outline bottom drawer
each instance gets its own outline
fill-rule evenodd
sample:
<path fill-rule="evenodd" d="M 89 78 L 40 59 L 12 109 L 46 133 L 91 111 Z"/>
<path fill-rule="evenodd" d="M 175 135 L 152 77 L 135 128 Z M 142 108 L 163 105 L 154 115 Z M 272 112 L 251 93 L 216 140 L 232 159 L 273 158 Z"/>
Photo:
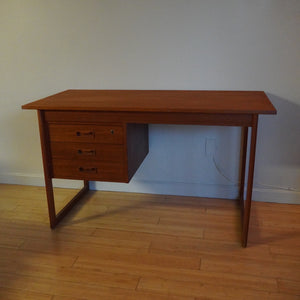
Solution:
<path fill-rule="evenodd" d="M 53 178 L 73 179 L 88 180 L 103 181 L 128 182 L 128 176 L 124 166 L 122 163 L 104 162 L 95 161 L 95 162 L 84 161 L 74 160 L 69 160 L 53 159 Z"/>

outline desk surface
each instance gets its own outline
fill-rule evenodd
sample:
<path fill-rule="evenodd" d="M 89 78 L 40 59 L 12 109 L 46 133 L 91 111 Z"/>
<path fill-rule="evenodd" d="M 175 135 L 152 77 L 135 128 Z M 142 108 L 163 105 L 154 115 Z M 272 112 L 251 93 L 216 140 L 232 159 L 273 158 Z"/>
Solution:
<path fill-rule="evenodd" d="M 91 111 L 116 112 L 164 112 L 218 114 L 276 114 L 276 110 L 263 91 L 193 91 L 171 90 L 67 90 L 60 93 L 32 102 L 22 106 L 23 109 L 56 110 Z"/>

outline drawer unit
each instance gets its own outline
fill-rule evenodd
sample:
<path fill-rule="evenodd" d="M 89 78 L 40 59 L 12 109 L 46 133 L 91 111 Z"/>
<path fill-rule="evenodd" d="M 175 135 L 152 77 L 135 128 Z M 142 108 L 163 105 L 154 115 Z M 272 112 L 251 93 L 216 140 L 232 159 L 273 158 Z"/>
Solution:
<path fill-rule="evenodd" d="M 76 119 L 64 122 L 63 118 L 59 121 L 48 118 L 46 123 L 47 125 L 47 134 L 49 146 L 49 158 L 51 161 L 52 178 L 76 179 L 100 181 L 123 182 L 129 182 L 148 152 L 148 126 L 144 124 L 133 124 L 100 122 L 94 123 L 84 122 L 86 123 L 76 122 Z M 92 111 L 90 114 L 92 120 L 95 120 Z"/>
<path fill-rule="evenodd" d="M 50 150 L 52 162 L 52 169 L 53 177 L 58 178 L 93 180 L 106 181 L 128 181 L 128 177 L 125 171 L 127 162 L 126 157 L 126 149 L 124 146 L 124 134 L 123 125 L 109 124 L 84 124 L 78 123 L 70 124 L 69 123 L 49 123 L 48 127 L 50 146 Z"/>

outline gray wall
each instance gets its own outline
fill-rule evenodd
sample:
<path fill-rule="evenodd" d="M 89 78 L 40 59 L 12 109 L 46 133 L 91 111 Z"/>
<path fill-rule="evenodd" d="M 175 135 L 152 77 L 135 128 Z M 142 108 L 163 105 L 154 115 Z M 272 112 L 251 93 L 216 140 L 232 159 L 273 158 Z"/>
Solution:
<path fill-rule="evenodd" d="M 22 111 L 20 105 L 69 88 L 96 89 L 198 89 L 227 90 L 265 90 L 278 110 L 278 115 L 260 117 L 254 190 L 254 200 L 300 203 L 300 98 L 299 93 L 300 65 L 300 1 L 287 0 L 205 0 L 50 0 L 1 0 L 0 5 L 0 63 L 1 67 L 0 94 L 1 107 L 0 114 L 0 182 L 43 185 L 43 176 L 36 113 L 31 111 Z M 129 185 L 121 184 L 93 183 L 92 188 L 159 193 L 219 197 L 235 197 L 237 192 L 238 172 L 238 161 L 240 130 L 236 128 L 164 125 L 150 125 L 150 153 Z M 71 185 L 66 182 L 57 181 L 58 185 Z"/>

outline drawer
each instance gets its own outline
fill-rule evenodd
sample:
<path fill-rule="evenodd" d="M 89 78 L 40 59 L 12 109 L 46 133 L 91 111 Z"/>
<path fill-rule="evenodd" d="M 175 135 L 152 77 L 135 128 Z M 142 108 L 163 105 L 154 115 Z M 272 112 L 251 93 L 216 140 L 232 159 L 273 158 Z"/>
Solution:
<path fill-rule="evenodd" d="M 53 166 L 53 177 L 56 178 L 74 179 L 87 180 L 111 181 L 122 182 L 128 182 L 127 173 L 125 170 L 124 164 L 120 163 L 106 162 L 94 162 L 81 160 L 73 161 L 75 160 L 54 159 L 52 160 Z"/>
<path fill-rule="evenodd" d="M 70 124 L 51 124 L 51 122 L 48 126 L 49 131 L 50 141 L 55 142 L 79 142 L 100 143 L 123 144 L 123 127 L 116 125 L 84 125 L 80 124 L 76 125 Z"/>
<path fill-rule="evenodd" d="M 51 142 L 51 150 L 52 158 L 84 160 L 90 160 L 114 162 L 120 162 L 124 161 L 125 157 L 123 145 L 109 144 L 85 143 L 77 143 Z"/>

